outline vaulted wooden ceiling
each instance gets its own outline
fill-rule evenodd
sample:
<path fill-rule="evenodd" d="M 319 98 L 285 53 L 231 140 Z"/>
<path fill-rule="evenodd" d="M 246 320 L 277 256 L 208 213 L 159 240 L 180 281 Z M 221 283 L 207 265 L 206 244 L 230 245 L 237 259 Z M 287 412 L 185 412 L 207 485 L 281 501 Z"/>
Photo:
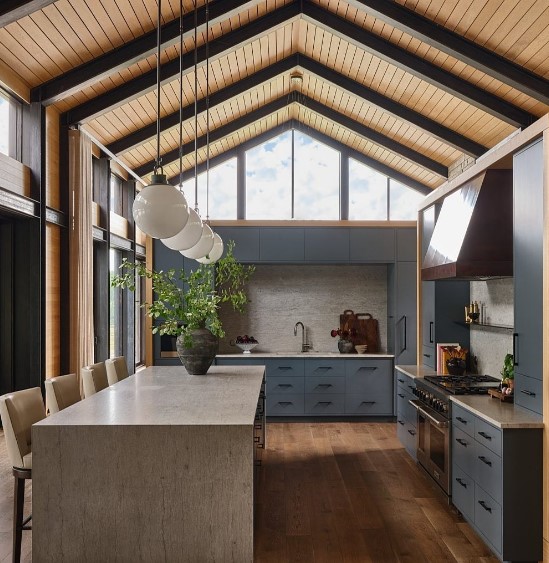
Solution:
<path fill-rule="evenodd" d="M 549 111 L 549 5 L 546 0 L 397 0 L 210 0 L 210 155 L 215 158 L 283 124 L 295 122 L 336 141 L 407 178 L 416 187 L 432 189 L 443 183 L 452 164 L 467 154 L 477 158 L 518 128 L 523 128 Z M 145 180 L 152 171 L 156 148 L 156 0 L 5 0 L 0 8 L 0 69 L 17 75 L 30 91 L 31 100 L 56 107 L 64 124 L 84 127 Z M 179 0 L 164 0 L 161 67 L 162 148 L 164 169 L 171 178 L 179 173 Z M 184 168 L 194 168 L 194 2 L 184 0 L 183 99 Z M 198 161 L 206 159 L 206 57 L 205 0 L 198 0 Z M 301 85 L 289 80 L 295 70 L 304 76 Z"/>

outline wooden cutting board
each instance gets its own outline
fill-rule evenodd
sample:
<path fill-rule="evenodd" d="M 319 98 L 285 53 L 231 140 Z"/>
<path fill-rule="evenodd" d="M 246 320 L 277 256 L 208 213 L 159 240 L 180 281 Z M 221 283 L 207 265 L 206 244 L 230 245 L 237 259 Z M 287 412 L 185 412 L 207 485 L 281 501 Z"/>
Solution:
<path fill-rule="evenodd" d="M 379 353 L 380 347 L 379 331 L 378 320 L 373 318 L 371 314 L 367 313 L 355 313 L 351 310 L 345 310 L 340 317 L 340 327 L 341 331 L 347 331 L 351 333 L 350 339 L 355 345 L 366 344 L 368 347 L 366 353 Z"/>

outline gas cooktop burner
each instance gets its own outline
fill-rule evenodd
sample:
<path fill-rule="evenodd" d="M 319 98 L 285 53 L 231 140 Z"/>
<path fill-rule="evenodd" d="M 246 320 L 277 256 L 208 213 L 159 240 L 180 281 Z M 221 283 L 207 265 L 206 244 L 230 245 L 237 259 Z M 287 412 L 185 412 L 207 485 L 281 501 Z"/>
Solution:
<path fill-rule="evenodd" d="M 500 380 L 494 377 L 486 375 L 478 375 L 468 374 L 470 375 L 456 376 L 449 375 L 441 376 L 425 376 L 425 380 L 443 389 L 452 394 L 462 395 L 487 394 L 489 388 L 499 388 Z"/>

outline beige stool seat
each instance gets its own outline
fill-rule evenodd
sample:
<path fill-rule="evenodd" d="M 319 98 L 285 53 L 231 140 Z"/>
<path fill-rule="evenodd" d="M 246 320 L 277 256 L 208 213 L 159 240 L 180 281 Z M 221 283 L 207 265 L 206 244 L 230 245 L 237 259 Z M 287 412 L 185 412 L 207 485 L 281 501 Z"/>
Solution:
<path fill-rule="evenodd" d="M 105 364 L 104 362 L 100 362 L 82 368 L 81 373 L 83 385 L 84 397 L 87 398 L 109 386 Z"/>
<path fill-rule="evenodd" d="M 119 381 L 129 377 L 126 361 L 123 355 L 115 358 L 108 359 L 105 361 L 105 365 L 108 379 L 109 385 L 113 385 Z"/>
<path fill-rule="evenodd" d="M 46 400 L 47 409 L 51 415 L 64 409 L 81 400 L 79 385 L 76 374 L 70 374 L 62 376 L 54 377 L 45 381 Z"/>
<path fill-rule="evenodd" d="M 9 458 L 13 468 L 13 474 L 15 478 L 14 488 L 13 550 L 11 559 L 15 562 L 20 561 L 21 549 L 22 531 L 32 529 L 28 524 L 32 516 L 23 519 L 25 485 L 25 481 L 32 478 L 32 425 L 46 417 L 42 396 L 40 388 L 33 388 L 7 394 L 0 397 L 0 412 Z"/>

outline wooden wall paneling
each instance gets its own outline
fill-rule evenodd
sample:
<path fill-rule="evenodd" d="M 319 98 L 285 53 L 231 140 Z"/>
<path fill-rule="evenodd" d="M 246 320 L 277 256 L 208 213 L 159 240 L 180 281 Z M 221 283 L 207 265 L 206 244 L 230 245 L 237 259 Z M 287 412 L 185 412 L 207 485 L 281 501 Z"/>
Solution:
<path fill-rule="evenodd" d="M 46 179 L 45 183 L 46 195 L 46 205 L 51 208 L 60 209 L 61 205 L 60 194 L 59 163 L 59 138 L 60 132 L 59 113 L 54 107 L 47 107 L 46 112 Z"/>
<path fill-rule="evenodd" d="M 110 214 L 110 232 L 124 238 L 129 239 L 130 235 L 128 221 L 127 219 L 111 211 Z"/>
<path fill-rule="evenodd" d="M 0 187 L 26 197 L 31 197 L 31 178 L 30 169 L 18 161 L 0 152 Z"/>
<path fill-rule="evenodd" d="M 543 132 L 544 174 L 544 223 L 543 246 L 543 309 L 545 313 L 543 317 L 543 365 L 542 369 L 543 377 L 543 419 L 545 427 L 543 432 L 544 450 L 543 477 L 543 524 L 544 554 L 549 541 L 549 422 L 549 308 L 549 262 L 548 257 L 549 247 L 549 132 L 548 128 Z"/>
<path fill-rule="evenodd" d="M 61 367 L 61 306 L 61 227 L 51 224 L 47 224 L 46 229 L 46 337 L 45 345 L 46 349 L 46 358 L 45 377 L 50 378 L 62 374 Z"/>

